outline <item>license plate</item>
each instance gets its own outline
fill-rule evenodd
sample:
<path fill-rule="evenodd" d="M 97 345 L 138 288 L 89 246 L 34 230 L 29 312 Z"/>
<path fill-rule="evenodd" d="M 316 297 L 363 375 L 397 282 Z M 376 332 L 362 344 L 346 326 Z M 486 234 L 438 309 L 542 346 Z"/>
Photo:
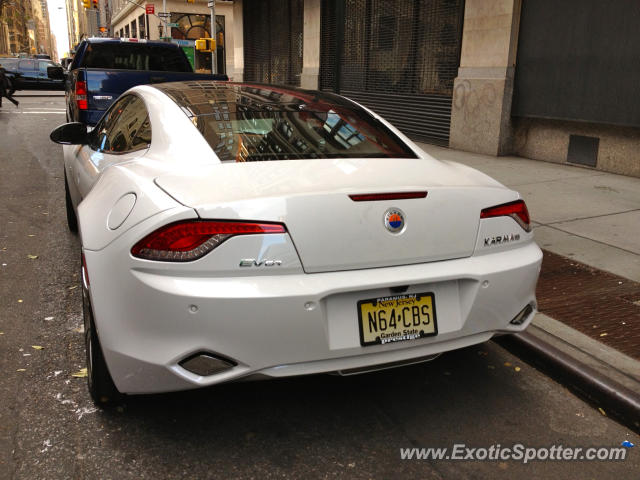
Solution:
<path fill-rule="evenodd" d="M 406 294 L 362 300 L 357 303 L 359 320 L 360 342 L 362 346 L 412 340 L 424 337 L 437 335 L 437 331 L 434 293 L 428 293 Z"/>

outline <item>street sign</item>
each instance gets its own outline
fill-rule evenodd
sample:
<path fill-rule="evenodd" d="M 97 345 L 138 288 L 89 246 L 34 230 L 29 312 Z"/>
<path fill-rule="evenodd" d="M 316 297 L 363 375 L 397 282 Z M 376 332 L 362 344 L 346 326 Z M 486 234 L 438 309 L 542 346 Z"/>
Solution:
<path fill-rule="evenodd" d="M 195 72 L 195 56 L 194 47 L 190 46 L 181 46 L 181 48 L 184 52 L 188 59 L 190 63 L 192 68 Z"/>
<path fill-rule="evenodd" d="M 146 14 L 154 14 L 155 12 L 154 4 L 146 4 L 145 8 L 146 12 Z"/>
<path fill-rule="evenodd" d="M 214 5 L 214 1 L 209 0 L 207 4 L 208 8 L 212 8 Z"/>
<path fill-rule="evenodd" d="M 168 22 L 167 24 L 167 28 L 168 27 L 178 28 L 178 23 L 172 23 Z"/>
<path fill-rule="evenodd" d="M 162 18 L 166 18 L 171 16 L 171 13 L 169 12 L 158 12 L 157 16 L 158 16 Z"/>

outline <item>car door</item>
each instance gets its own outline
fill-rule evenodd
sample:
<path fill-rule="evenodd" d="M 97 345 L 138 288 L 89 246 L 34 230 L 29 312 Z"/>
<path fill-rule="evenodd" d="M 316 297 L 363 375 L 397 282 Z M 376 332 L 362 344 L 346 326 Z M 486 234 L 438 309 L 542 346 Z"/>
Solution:
<path fill-rule="evenodd" d="M 38 67 L 38 85 L 40 89 L 59 89 L 63 82 L 60 80 L 56 80 L 49 78 L 47 70 L 48 66 L 55 66 L 54 62 L 43 60 L 37 61 Z"/>
<path fill-rule="evenodd" d="M 33 89 L 37 88 L 38 84 L 38 72 L 36 69 L 36 61 L 31 59 L 24 60 L 20 60 L 18 64 L 18 70 L 21 75 L 21 88 L 28 89 Z"/>
<path fill-rule="evenodd" d="M 139 157 L 145 154 L 151 143 L 151 129 L 148 113 L 142 98 L 134 94 L 128 94 L 116 101 L 99 122 L 89 135 L 89 145 L 74 146 L 71 155 L 65 157 L 65 167 L 70 186 L 70 191 L 75 206 L 88 194 L 102 172 L 114 164 L 122 163 Z"/>

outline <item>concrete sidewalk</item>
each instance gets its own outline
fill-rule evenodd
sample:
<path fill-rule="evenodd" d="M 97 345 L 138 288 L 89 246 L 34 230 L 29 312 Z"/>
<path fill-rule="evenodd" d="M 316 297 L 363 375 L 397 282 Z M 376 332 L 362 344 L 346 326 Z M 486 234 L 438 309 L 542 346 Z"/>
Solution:
<path fill-rule="evenodd" d="M 536 241 L 546 254 L 538 287 L 539 313 L 525 333 L 498 340 L 500 344 L 514 351 L 590 400 L 603 411 L 608 411 L 631 428 L 640 431 L 640 178 L 628 177 L 565 164 L 557 164 L 516 157 L 494 157 L 458 151 L 426 144 L 418 145 L 437 159 L 454 161 L 476 168 L 521 193 L 527 204 L 531 215 Z"/>
<path fill-rule="evenodd" d="M 640 178 L 622 176 L 580 167 L 507 156 L 503 157 L 493 157 L 452 150 L 427 144 L 419 144 L 426 152 L 439 159 L 455 161 L 476 168 L 521 193 L 526 202 L 533 221 L 535 237 L 541 248 L 640 283 Z"/>

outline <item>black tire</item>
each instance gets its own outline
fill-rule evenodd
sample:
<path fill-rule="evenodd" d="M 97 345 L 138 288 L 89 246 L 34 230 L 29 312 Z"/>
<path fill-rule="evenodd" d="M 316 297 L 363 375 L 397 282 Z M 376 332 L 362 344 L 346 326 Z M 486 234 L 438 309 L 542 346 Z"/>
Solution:
<path fill-rule="evenodd" d="M 96 329 L 91 305 L 87 291 L 83 287 L 83 309 L 85 336 L 85 343 L 87 374 L 87 383 L 89 392 L 95 404 L 101 407 L 112 405 L 122 400 L 123 396 L 117 389 L 108 370 L 103 354 Z"/>
<path fill-rule="evenodd" d="M 65 192 L 66 214 L 68 227 L 70 231 L 74 234 L 78 232 L 78 223 L 76 214 L 74 210 L 69 190 L 67 179 L 65 173 Z"/>

